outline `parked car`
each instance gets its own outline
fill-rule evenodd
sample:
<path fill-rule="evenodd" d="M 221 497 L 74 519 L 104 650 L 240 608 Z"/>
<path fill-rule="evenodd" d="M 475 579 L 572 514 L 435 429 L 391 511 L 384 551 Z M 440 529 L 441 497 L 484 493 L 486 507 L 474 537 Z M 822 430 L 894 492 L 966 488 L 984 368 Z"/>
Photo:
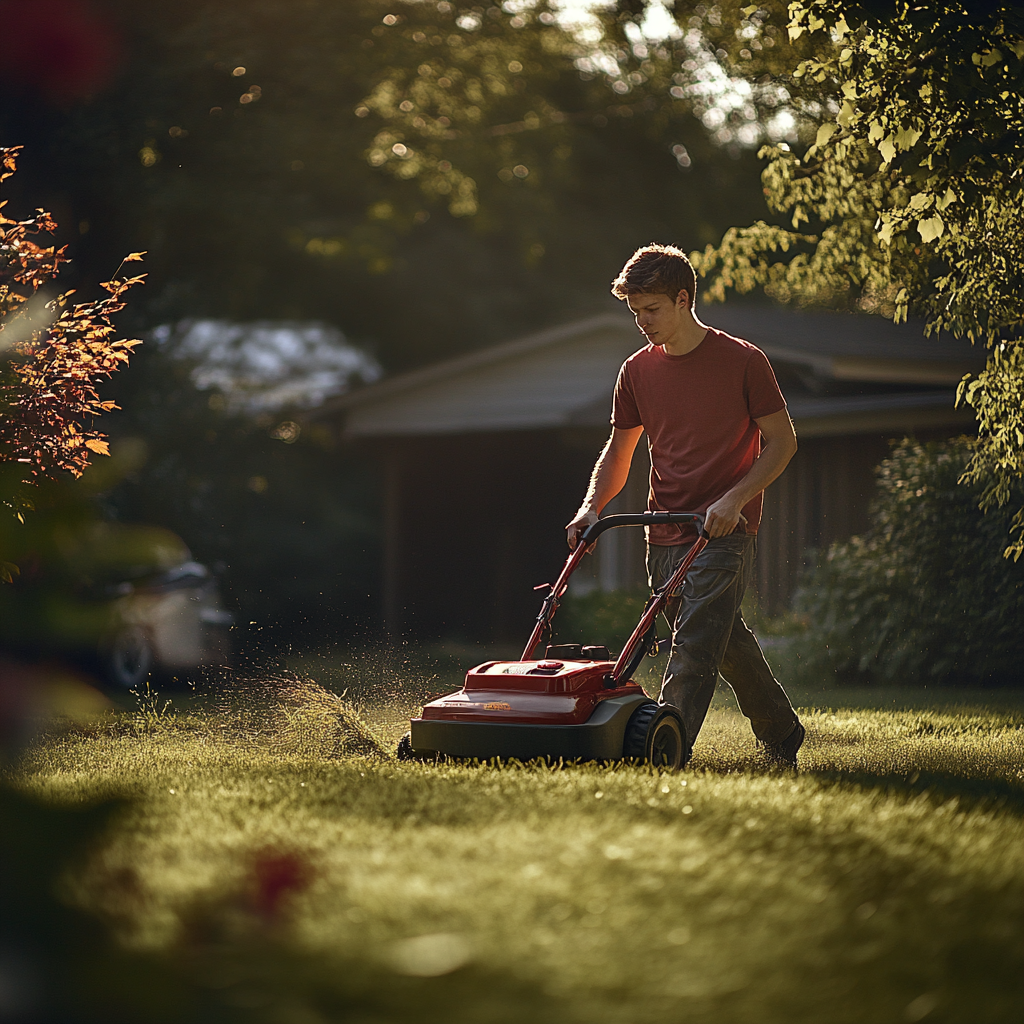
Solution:
<path fill-rule="evenodd" d="M 21 573 L 14 583 L 0 586 L 0 646 L 21 654 L 70 657 L 98 669 L 112 686 L 131 689 L 144 681 L 151 672 L 184 673 L 212 663 L 223 663 L 229 656 L 228 630 L 234 619 L 223 605 L 216 579 L 207 567 L 193 560 L 185 543 L 169 530 L 141 525 L 89 521 L 78 524 L 57 521 L 43 544 L 25 554 L 19 563 Z"/>

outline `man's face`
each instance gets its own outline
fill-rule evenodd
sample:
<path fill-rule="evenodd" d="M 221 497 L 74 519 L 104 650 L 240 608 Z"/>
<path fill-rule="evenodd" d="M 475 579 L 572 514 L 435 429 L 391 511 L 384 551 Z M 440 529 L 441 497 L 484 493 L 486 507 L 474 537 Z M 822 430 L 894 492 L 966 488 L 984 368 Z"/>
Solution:
<path fill-rule="evenodd" d="M 626 301 L 635 318 L 637 325 L 651 344 L 660 346 L 665 344 L 678 330 L 682 323 L 684 314 L 688 307 L 688 297 L 685 291 L 681 291 L 675 302 L 668 295 L 662 294 L 636 293 L 628 295 Z"/>

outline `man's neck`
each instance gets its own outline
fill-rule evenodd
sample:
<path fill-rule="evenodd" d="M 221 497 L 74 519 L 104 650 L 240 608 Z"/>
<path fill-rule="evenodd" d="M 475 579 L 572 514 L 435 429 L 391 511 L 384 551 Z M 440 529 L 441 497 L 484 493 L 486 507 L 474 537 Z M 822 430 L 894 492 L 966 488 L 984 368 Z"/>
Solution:
<path fill-rule="evenodd" d="M 665 353 L 674 356 L 685 355 L 695 350 L 705 338 L 709 328 L 703 324 L 688 310 L 684 315 L 679 327 L 665 343 L 663 347 Z"/>

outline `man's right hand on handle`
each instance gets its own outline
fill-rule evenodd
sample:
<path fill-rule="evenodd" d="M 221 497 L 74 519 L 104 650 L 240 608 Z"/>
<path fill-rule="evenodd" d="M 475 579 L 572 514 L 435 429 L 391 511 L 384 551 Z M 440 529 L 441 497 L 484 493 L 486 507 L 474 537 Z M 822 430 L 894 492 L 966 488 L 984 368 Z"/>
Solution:
<path fill-rule="evenodd" d="M 566 527 L 568 544 L 571 549 L 575 549 L 580 537 L 585 530 L 598 521 L 598 514 L 592 511 L 581 509 L 570 523 Z"/>

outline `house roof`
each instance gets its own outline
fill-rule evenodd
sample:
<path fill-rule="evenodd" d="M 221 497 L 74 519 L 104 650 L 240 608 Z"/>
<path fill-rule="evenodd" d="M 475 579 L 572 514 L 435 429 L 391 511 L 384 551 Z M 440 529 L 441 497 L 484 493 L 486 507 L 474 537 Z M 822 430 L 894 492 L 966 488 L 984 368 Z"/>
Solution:
<path fill-rule="evenodd" d="M 609 312 L 484 349 L 388 379 L 327 402 L 315 415 L 319 418 L 342 418 L 349 438 L 449 434 L 575 426 L 608 426 L 611 392 L 620 364 L 643 344 L 628 313 Z M 717 328 L 752 341 L 764 350 L 778 370 L 787 370 L 791 383 L 784 387 L 791 412 L 803 436 L 914 429 L 969 423 L 971 417 L 953 409 L 952 385 L 984 362 L 969 344 L 949 338 L 927 339 L 917 324 L 894 325 L 880 318 L 836 313 L 802 313 L 780 308 L 715 306 L 699 314 Z M 852 385 L 864 394 L 828 394 Z"/>

